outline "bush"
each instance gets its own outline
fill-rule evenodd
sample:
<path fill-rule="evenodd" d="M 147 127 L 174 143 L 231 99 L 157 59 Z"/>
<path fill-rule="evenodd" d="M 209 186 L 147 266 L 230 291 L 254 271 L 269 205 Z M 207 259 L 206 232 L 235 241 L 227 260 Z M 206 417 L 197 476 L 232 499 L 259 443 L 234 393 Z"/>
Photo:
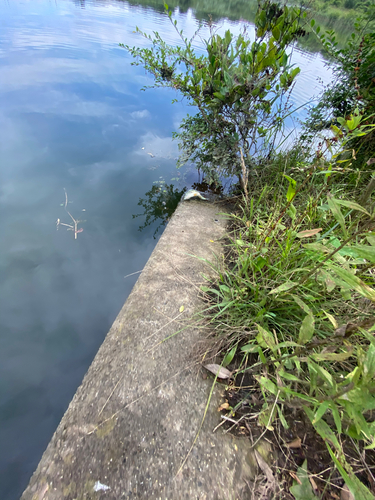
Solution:
<path fill-rule="evenodd" d="M 305 34 L 303 27 L 305 16 L 299 8 L 283 6 L 264 0 L 260 6 L 255 20 L 256 28 L 255 41 L 251 41 L 245 31 L 235 38 L 228 30 L 222 38 L 211 26 L 211 36 L 205 42 L 205 55 L 200 55 L 195 52 L 192 41 L 183 36 L 166 5 L 166 11 L 181 38 L 182 46 L 173 47 L 165 43 L 161 36 L 155 32 L 152 36 L 142 33 L 151 43 L 151 47 L 146 49 L 124 46 L 137 60 L 132 64 L 140 64 L 155 77 L 155 86 L 173 88 L 183 95 L 197 111 L 193 116 L 189 116 L 184 120 L 175 136 L 179 140 L 182 153 L 179 166 L 190 158 L 206 176 L 207 182 L 218 181 L 223 177 L 238 176 L 241 180 L 253 166 L 256 160 L 272 153 L 278 133 L 283 129 L 284 118 L 291 113 L 287 98 L 300 69 L 291 67 L 288 47 L 299 37 Z M 245 171 L 241 159 L 241 153 L 244 157 Z"/>

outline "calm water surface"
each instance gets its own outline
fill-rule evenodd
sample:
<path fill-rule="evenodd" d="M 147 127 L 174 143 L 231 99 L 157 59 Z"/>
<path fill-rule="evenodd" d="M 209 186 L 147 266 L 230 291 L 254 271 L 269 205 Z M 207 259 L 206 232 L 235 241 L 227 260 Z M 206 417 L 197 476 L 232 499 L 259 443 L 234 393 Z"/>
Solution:
<path fill-rule="evenodd" d="M 172 182 L 178 190 L 196 181 L 194 172 L 187 170 L 176 173 L 177 145 L 171 141 L 171 134 L 187 111 L 184 103 L 170 104 L 174 92 L 158 89 L 140 93 L 139 88 L 151 81 L 142 69 L 130 65 L 130 57 L 117 43 L 144 44 L 143 40 L 133 33 L 136 25 L 147 31 L 158 30 L 172 43 L 178 43 L 175 33 L 160 9 L 114 1 L 24 0 L 0 0 L 0 386 L 0 500 L 15 500 L 20 496 L 77 387 L 138 276 L 124 277 L 143 268 L 157 240 L 153 236 L 158 223 L 137 231 L 144 219 L 131 216 L 143 211 L 136 203 L 159 181 Z M 294 105 L 300 105 L 317 93 L 320 87 L 317 76 L 326 81 L 331 77 L 318 54 L 307 54 L 295 49 L 294 60 L 304 70 L 293 95 Z M 74 240 L 74 233 L 61 226 L 56 230 L 56 219 L 68 225 L 71 221 L 64 209 L 65 189 L 68 195 L 68 209 L 83 230 Z M 197 22 L 191 9 L 184 13 L 175 12 L 187 36 L 196 30 Z M 245 21 L 220 20 L 221 29 L 239 30 Z M 301 109 L 294 118 L 304 117 Z"/>

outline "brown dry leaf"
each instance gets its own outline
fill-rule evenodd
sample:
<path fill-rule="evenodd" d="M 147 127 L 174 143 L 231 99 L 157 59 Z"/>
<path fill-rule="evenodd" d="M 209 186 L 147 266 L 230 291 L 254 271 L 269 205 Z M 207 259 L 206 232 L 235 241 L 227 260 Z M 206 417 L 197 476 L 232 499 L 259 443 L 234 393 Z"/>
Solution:
<path fill-rule="evenodd" d="M 300 484 L 302 484 L 300 480 L 296 474 L 294 472 L 290 471 L 289 473 L 292 478 Z"/>
<path fill-rule="evenodd" d="M 250 221 L 247 221 L 246 224 L 247 227 L 250 227 Z"/>
<path fill-rule="evenodd" d="M 229 409 L 230 406 L 228 402 L 224 402 L 226 403 L 221 404 L 218 409 L 218 411 L 226 410 Z"/>
<path fill-rule="evenodd" d="M 365 320 L 356 324 L 350 323 L 350 322 L 342 326 L 335 330 L 334 334 L 337 336 L 348 337 L 352 334 L 356 332 L 360 328 L 366 329 L 366 330 L 371 328 L 374 324 L 375 323 L 375 319 L 371 318 L 369 318 Z"/>
<path fill-rule="evenodd" d="M 340 500 L 355 500 L 355 498 L 353 494 L 350 491 L 346 483 L 341 491 L 341 493 Z"/>
<path fill-rule="evenodd" d="M 375 163 L 375 158 L 371 158 L 367 161 L 367 165 L 369 165 L 369 166 Z"/>
<path fill-rule="evenodd" d="M 313 236 L 317 234 L 321 231 L 322 231 L 322 228 L 314 228 L 316 229 L 307 230 L 297 233 L 296 237 L 297 236 L 299 238 L 305 238 Z"/>
<path fill-rule="evenodd" d="M 288 443 L 285 443 L 285 445 L 287 448 L 298 449 L 296 448 L 301 448 L 301 443 L 302 443 L 300 438 L 298 437 L 292 441 Z"/>
<path fill-rule="evenodd" d="M 348 325 L 349 327 L 349 322 L 348 324 L 343 325 L 336 329 L 334 333 L 336 336 L 340 336 L 345 337 L 346 332 Z"/>
<path fill-rule="evenodd" d="M 318 491 L 318 487 L 314 479 L 312 478 L 314 477 L 309 476 L 309 479 L 313 489 L 314 493 L 317 493 Z"/>
<path fill-rule="evenodd" d="M 211 372 L 216 376 L 217 374 L 217 378 L 223 379 L 227 379 L 231 377 L 232 373 L 227 369 L 217 364 L 209 364 L 204 366 L 205 368 Z"/>

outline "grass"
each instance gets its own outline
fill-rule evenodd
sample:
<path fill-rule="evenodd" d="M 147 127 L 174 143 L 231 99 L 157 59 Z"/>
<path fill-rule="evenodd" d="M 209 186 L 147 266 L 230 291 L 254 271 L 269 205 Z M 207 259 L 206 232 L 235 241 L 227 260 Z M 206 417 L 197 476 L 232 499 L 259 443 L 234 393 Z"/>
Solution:
<path fill-rule="evenodd" d="M 238 390 L 241 397 L 228 407 L 228 415 L 232 420 L 241 408 L 246 408 L 247 416 L 266 432 L 279 428 L 279 436 L 289 428 L 298 410 L 313 432 L 325 442 L 327 460 L 336 466 L 336 477 L 323 487 L 323 476 L 317 490 L 311 492 L 311 498 L 330 498 L 331 493 L 339 494 L 344 482 L 358 500 L 373 499 L 369 489 L 375 485 L 374 470 L 367 466 L 366 457 L 372 457 L 375 446 L 375 319 L 374 314 L 375 292 L 375 212 L 370 198 L 364 208 L 355 202 L 366 187 L 366 176 L 327 160 L 321 152 L 308 161 L 297 150 L 277 156 L 249 181 L 248 193 L 230 217 L 224 264 L 213 265 L 217 277 L 201 290 L 208 303 L 205 314 L 213 330 L 212 352 L 219 355 L 222 364 L 230 368 L 235 376 L 234 385 L 240 388 L 244 379 L 254 387 L 249 391 Z M 291 493 L 299 500 L 298 489 L 289 484 Z M 369 470 L 367 476 L 359 472 L 366 466 Z"/>

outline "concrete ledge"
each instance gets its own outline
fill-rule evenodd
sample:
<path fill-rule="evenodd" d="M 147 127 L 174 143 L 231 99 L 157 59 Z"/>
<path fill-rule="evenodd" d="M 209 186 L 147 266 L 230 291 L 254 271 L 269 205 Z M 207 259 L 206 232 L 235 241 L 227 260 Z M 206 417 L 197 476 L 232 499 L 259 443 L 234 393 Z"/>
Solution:
<path fill-rule="evenodd" d="M 191 255 L 212 259 L 214 253 L 221 254 L 220 238 L 224 232 L 224 221 L 218 214 L 221 208 L 212 204 L 193 200 L 179 205 L 129 297 L 114 323 L 48 446 L 21 500 L 118 500 L 122 499 L 205 500 L 229 500 L 251 498 L 247 484 L 253 477 L 253 459 L 248 441 L 212 431 L 219 422 L 220 386 L 215 388 L 209 410 L 198 438 L 182 470 L 178 472 L 193 443 L 201 423 L 213 380 L 203 380 L 192 360 L 192 353 L 201 336 L 198 330 L 190 327 L 158 345 L 160 341 L 175 333 L 181 326 L 178 320 L 190 318 L 201 305 L 196 285 L 202 281 L 201 274 L 210 270 L 203 262 Z M 178 316 L 181 305 L 185 308 L 176 321 L 170 321 Z"/>

